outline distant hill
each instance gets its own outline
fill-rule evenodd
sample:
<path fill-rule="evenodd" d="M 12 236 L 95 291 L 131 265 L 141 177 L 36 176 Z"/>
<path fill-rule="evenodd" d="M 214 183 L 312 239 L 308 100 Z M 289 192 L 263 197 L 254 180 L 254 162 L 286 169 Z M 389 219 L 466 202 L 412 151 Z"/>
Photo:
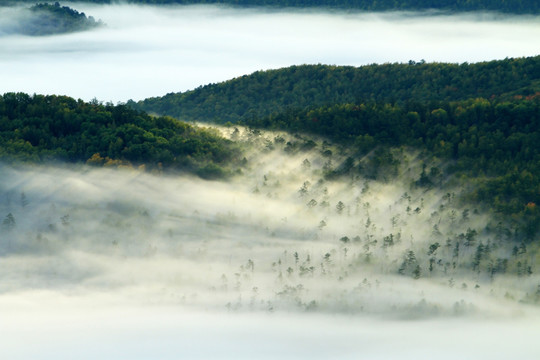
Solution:
<path fill-rule="evenodd" d="M 97 21 L 91 16 L 87 17 L 86 15 L 66 6 L 62 6 L 57 2 L 53 4 L 45 3 L 39 3 L 27 8 L 22 8 L 15 14 L 13 19 L 5 19 L 1 31 L 8 34 L 12 33 L 33 36 L 39 36 L 59 34 L 89 30 L 104 25 L 101 21 Z"/>
<path fill-rule="evenodd" d="M 540 13 L 540 3 L 537 1 L 515 0 L 496 1 L 488 0 L 440 0 L 436 1 L 430 0 L 127 0 L 131 3 L 162 4 L 224 4 L 238 6 L 265 6 L 288 7 L 325 7 L 374 11 L 401 10 L 421 10 L 434 9 L 448 11 L 498 11 L 512 13 Z M 104 3 L 111 3 L 111 0 L 87 0 L 87 2 Z"/>
<path fill-rule="evenodd" d="M 218 123 L 235 122 L 267 116 L 273 113 L 280 113 L 288 109 L 302 109 L 335 104 L 375 102 L 388 103 L 455 101 L 479 97 L 486 98 L 511 98 L 515 96 L 529 96 L 540 91 L 540 56 L 526 58 L 508 59 L 471 64 L 421 63 L 371 65 L 359 67 L 319 65 L 293 66 L 276 70 L 260 71 L 221 83 L 203 86 L 191 91 L 180 93 L 171 93 L 161 97 L 149 98 L 137 103 L 129 102 L 131 107 L 162 115 L 168 115 L 187 120 L 210 121 Z"/>

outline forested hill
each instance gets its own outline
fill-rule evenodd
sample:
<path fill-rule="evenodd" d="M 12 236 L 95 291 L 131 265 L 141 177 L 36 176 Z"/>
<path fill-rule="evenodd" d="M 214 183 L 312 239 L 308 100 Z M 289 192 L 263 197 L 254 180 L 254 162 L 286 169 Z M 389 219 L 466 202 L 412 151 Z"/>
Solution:
<path fill-rule="evenodd" d="M 358 160 L 375 149 L 375 159 L 379 167 L 391 165 L 394 160 L 387 149 L 409 147 L 421 150 L 428 159 L 433 158 L 448 164 L 442 172 L 437 168 L 425 172 L 416 185 L 432 186 L 449 177 L 458 178 L 460 186 L 469 186 L 472 190 L 467 196 L 471 202 L 484 204 L 507 219 L 522 221 L 522 233 L 531 239 L 540 228 L 540 211 L 535 204 L 540 204 L 540 94 L 526 98 L 497 102 L 484 99 L 474 99 L 456 102 L 428 104 L 410 103 L 402 105 L 380 104 L 337 104 L 309 110 L 290 111 L 260 119 L 246 120 L 247 125 L 258 128 L 267 128 L 322 135 L 336 142 L 356 148 Z M 359 172 L 365 175 L 376 174 L 373 170 L 360 166 L 355 167 L 355 160 L 341 166 L 337 173 Z"/>
<path fill-rule="evenodd" d="M 239 6 L 268 6 L 291 7 L 326 7 L 352 9 L 375 11 L 398 10 L 417 10 L 436 9 L 450 11 L 476 11 L 480 10 L 499 11 L 513 13 L 536 13 L 540 12 L 540 2 L 533 0 L 494 0 L 440 0 L 436 1 L 430 0 L 127 0 L 131 3 L 162 4 L 223 4 Z M 112 0 L 86 0 L 87 2 L 104 3 L 112 3 Z"/>
<path fill-rule="evenodd" d="M 3 19 L 6 21 L 0 29 L 0 33 L 15 34 L 19 34 L 31 36 L 40 36 L 69 33 L 94 29 L 104 25 L 102 21 L 97 21 L 92 17 L 66 6 L 61 6 L 57 1 L 54 4 L 44 3 L 35 4 L 27 8 L 23 7 L 17 9 L 18 11 L 14 13 L 12 19 Z"/>
<path fill-rule="evenodd" d="M 221 83 L 208 85 L 183 93 L 171 93 L 162 97 L 150 98 L 137 103 L 129 102 L 131 107 L 163 115 L 169 115 L 182 119 L 218 122 L 216 123 L 236 122 L 282 112 L 288 109 L 309 108 L 333 104 L 378 102 L 387 103 L 454 101 L 480 97 L 488 99 L 496 98 L 501 99 L 530 96 L 540 91 L 540 56 L 525 58 L 509 59 L 471 64 L 421 63 L 371 65 L 359 67 L 316 65 L 293 66 L 277 70 L 261 71 Z"/>
<path fill-rule="evenodd" d="M 4 162 L 19 161 L 37 163 L 55 161 L 115 167 L 143 167 L 148 170 L 157 170 L 166 169 L 190 172 L 206 178 L 220 177 L 226 174 L 226 170 L 240 152 L 233 143 L 221 137 L 216 131 L 195 127 L 168 117 L 152 117 L 145 113 L 133 110 L 123 105 L 105 105 L 95 102 L 88 103 L 65 96 L 30 95 L 23 93 L 7 93 L 0 97 L 0 160 Z"/>
<path fill-rule="evenodd" d="M 473 64 L 428 64 L 424 63 L 373 65 L 358 68 L 315 65 L 260 72 L 222 83 L 205 86 L 189 92 L 150 99 L 133 105 L 161 114 L 168 114 L 187 119 L 240 123 L 256 128 L 277 129 L 297 133 L 308 133 L 321 135 L 345 146 L 352 146 L 358 153 L 348 161 L 337 168 L 336 175 L 354 172 L 376 177 L 378 172 L 365 168 L 359 160 L 369 153 L 379 168 L 391 165 L 395 160 L 387 149 L 409 147 L 422 151 L 426 159 L 438 159 L 433 163 L 445 162 L 447 166 L 426 171 L 416 185 L 433 186 L 443 179 L 456 178 L 459 184 L 467 184 L 472 188 L 467 200 L 485 205 L 504 217 L 518 222 L 523 235 L 532 240 L 540 226 L 540 159 L 540 56 Z"/>

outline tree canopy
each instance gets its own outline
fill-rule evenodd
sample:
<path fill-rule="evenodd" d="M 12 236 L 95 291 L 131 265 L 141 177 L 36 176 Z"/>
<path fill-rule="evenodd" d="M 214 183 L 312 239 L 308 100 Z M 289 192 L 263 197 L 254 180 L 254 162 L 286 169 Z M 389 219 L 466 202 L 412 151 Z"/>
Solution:
<path fill-rule="evenodd" d="M 224 139 L 214 130 L 196 127 L 169 117 L 153 117 L 143 112 L 133 110 L 124 105 L 101 104 L 96 101 L 88 103 L 65 96 L 43 95 L 30 95 L 23 93 L 7 93 L 0 97 L 0 158 L 4 161 L 26 161 L 35 162 L 60 161 L 105 166 L 141 166 L 149 169 L 167 169 L 192 172 L 204 177 L 219 177 L 226 174 L 227 165 L 233 162 L 240 152 L 232 142 Z"/>
<path fill-rule="evenodd" d="M 509 99 L 515 96 L 530 96 L 540 91 L 540 56 L 525 58 L 507 59 L 471 64 L 456 64 L 415 62 L 360 66 L 302 65 L 273 70 L 260 71 L 221 83 L 203 86 L 191 91 L 180 93 L 171 93 L 161 97 L 149 98 L 137 103 L 129 102 L 132 107 L 163 115 L 169 115 L 182 119 L 209 121 L 220 123 L 231 122 L 266 116 L 287 110 L 338 104 L 373 102 L 390 104 L 411 101 L 428 103 L 434 101 L 456 101 L 479 97 Z"/>
<path fill-rule="evenodd" d="M 376 167 L 395 161 L 385 149 L 393 147 L 410 147 L 422 151 L 426 158 L 436 158 L 446 164 L 443 169 L 427 169 L 416 184 L 420 186 L 430 186 L 449 178 L 471 189 L 467 195 L 469 201 L 483 204 L 506 218 L 512 218 L 521 223 L 524 236 L 531 238 L 539 231 L 540 213 L 537 206 L 540 202 L 540 116 L 540 56 L 527 58 L 509 59 L 473 64 L 430 64 L 422 63 L 370 65 L 357 68 L 320 65 L 295 66 L 283 69 L 258 72 L 222 83 L 208 85 L 191 91 L 149 99 L 129 105 L 163 114 L 169 114 L 190 120 L 240 123 L 255 128 L 279 129 L 295 133 L 308 133 L 320 135 L 346 146 L 355 146 L 359 157 L 374 151 L 372 164 Z M 376 176 L 377 170 L 348 166 L 347 171 L 361 171 L 369 176 Z"/>
<path fill-rule="evenodd" d="M 540 228 L 540 212 L 537 207 L 540 202 L 540 115 L 540 93 L 529 97 L 503 101 L 478 98 L 454 102 L 433 102 L 426 104 L 411 102 L 400 105 L 370 103 L 362 104 L 336 104 L 305 110 L 288 111 L 267 117 L 245 120 L 245 124 L 254 127 L 286 130 L 291 132 L 308 133 L 322 135 L 342 144 L 356 147 L 359 156 L 378 149 L 392 147 L 411 147 L 423 151 L 426 158 L 436 158 L 447 165 L 443 169 L 433 168 L 419 179 L 418 185 L 425 186 L 433 185 L 451 176 L 462 185 L 467 183 L 471 190 L 467 196 L 469 201 L 486 205 L 500 214 L 526 220 L 523 230 L 531 238 Z M 381 163 L 387 162 L 382 151 Z M 364 169 L 359 168 L 355 170 L 370 174 Z M 347 171 L 355 171 L 349 167 Z"/>

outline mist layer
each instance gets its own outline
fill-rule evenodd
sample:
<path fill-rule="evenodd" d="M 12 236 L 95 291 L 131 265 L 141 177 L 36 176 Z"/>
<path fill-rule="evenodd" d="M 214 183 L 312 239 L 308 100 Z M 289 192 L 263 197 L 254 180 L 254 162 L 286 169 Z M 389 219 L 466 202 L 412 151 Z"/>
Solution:
<path fill-rule="evenodd" d="M 183 357 L 196 358 L 359 358 L 385 359 L 398 356 L 411 359 L 439 352 L 441 358 L 505 359 L 517 352 L 530 359 L 539 355 L 533 336 L 539 320 L 535 247 L 512 252 L 512 244 L 503 228 L 500 238 L 485 230 L 491 220 L 487 214 L 460 206 L 454 194 L 410 186 L 422 169 L 414 153 L 400 155 L 403 164 L 395 181 L 373 181 L 358 175 L 327 180 L 323 175 L 329 168 L 338 168 L 348 154 L 333 145 L 315 139 L 302 149 L 302 144 L 309 140 L 278 133 L 263 133 L 223 128 L 222 133 L 241 142 L 248 152 L 243 173 L 227 182 L 213 182 L 185 176 L 93 168 L 25 167 L 2 166 L 0 171 L 1 259 L 0 290 L 0 332 L 6 343 L 2 353 L 18 359 L 119 358 L 143 359 Z M 508 258 L 506 273 L 491 273 L 489 260 Z M 529 263 L 534 272 L 518 274 L 517 262 Z M 479 245 L 491 247 L 489 255 L 481 255 L 475 268 Z M 34 338 L 33 347 L 23 346 L 28 336 Z"/>
<path fill-rule="evenodd" d="M 2 82 L 0 92 L 23 91 L 29 93 L 63 94 L 86 100 L 120 101 L 135 100 L 191 89 L 204 84 L 222 81 L 254 71 L 307 63 L 321 63 L 356 66 L 373 63 L 418 61 L 473 62 L 537 54 L 536 40 L 540 35 L 539 18 L 530 16 L 506 16 L 488 13 L 459 15 L 446 15 L 427 13 L 354 13 L 283 10 L 279 11 L 245 10 L 213 6 L 185 6 L 159 7 L 124 5 L 106 5 L 72 4 L 73 8 L 106 23 L 108 27 L 89 32 L 39 38 L 11 35 L 5 31 L 16 19 L 11 8 L 0 8 L 0 45 L 4 50 L 0 56 Z"/>

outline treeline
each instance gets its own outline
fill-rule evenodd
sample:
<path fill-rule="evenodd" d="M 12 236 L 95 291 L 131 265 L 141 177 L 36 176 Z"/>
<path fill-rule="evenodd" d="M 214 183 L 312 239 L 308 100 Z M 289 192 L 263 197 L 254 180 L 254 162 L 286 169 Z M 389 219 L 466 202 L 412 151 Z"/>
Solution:
<path fill-rule="evenodd" d="M 477 11 L 482 10 L 508 12 L 509 13 L 538 13 L 540 10 L 540 4 L 538 1 L 516 0 L 440 0 L 436 1 L 430 0 L 127 0 L 131 3 L 160 4 L 222 4 L 238 6 L 268 6 L 291 7 L 325 7 L 353 9 L 372 11 L 399 10 L 418 10 L 435 9 L 449 11 Z M 86 0 L 87 2 L 102 3 L 111 3 L 114 1 L 108 0 Z"/>
<path fill-rule="evenodd" d="M 20 161 L 40 163 L 54 161 L 91 164 L 101 166 L 114 166 L 142 167 L 151 170 L 167 169 L 192 172 L 206 178 L 220 177 L 226 175 L 228 166 L 239 155 L 239 151 L 232 142 L 224 139 L 216 131 L 195 127 L 168 117 L 153 117 L 123 105 L 101 104 L 96 101 L 88 103 L 65 96 L 30 95 L 23 93 L 7 93 L 0 97 L 0 159 L 7 162 Z"/>
<path fill-rule="evenodd" d="M 436 186 L 452 174 L 460 185 L 471 189 L 466 200 L 486 205 L 506 218 L 510 217 L 521 224 L 522 235 L 530 240 L 540 229 L 540 138 L 540 94 L 529 97 L 507 101 L 488 100 L 480 98 L 455 102 L 431 102 L 427 104 L 412 101 L 398 105 L 376 103 L 356 104 L 338 104 L 320 107 L 309 110 L 291 110 L 263 118 L 246 120 L 245 124 L 251 127 L 286 130 L 292 132 L 303 132 L 322 135 L 342 144 L 352 144 L 360 157 L 376 149 L 405 146 L 423 150 L 426 158 L 434 157 L 447 164 L 444 169 L 428 168 L 420 175 L 416 186 Z M 388 152 L 379 150 L 373 155 L 381 166 L 392 160 Z M 374 171 L 346 166 L 347 172 L 355 171 L 368 174 Z"/>
<path fill-rule="evenodd" d="M 540 91 L 540 56 L 526 58 L 510 59 L 470 64 L 459 64 L 412 62 L 405 64 L 387 64 L 356 67 L 344 66 L 314 65 L 293 66 L 277 70 L 261 71 L 218 84 L 212 84 L 182 93 L 171 93 L 161 97 L 149 98 L 137 103 L 130 101 L 128 105 L 142 110 L 189 120 L 210 121 L 218 123 L 235 122 L 267 116 L 287 110 L 338 104 L 375 102 L 380 103 L 402 103 L 412 100 L 421 102 L 454 101 L 480 97 L 488 99 L 495 98 L 511 99 L 515 96 L 530 96 Z"/>

